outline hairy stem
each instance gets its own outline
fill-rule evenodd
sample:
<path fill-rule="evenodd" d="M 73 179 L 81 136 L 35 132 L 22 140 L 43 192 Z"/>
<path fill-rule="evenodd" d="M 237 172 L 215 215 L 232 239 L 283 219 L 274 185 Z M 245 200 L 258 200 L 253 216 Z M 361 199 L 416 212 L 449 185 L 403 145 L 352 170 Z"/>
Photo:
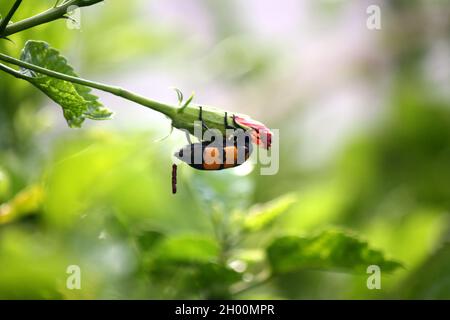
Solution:
<path fill-rule="evenodd" d="M 20 5 L 22 1 L 23 0 L 16 0 L 12 7 L 8 13 L 5 17 L 5 18 L 1 20 L 0 27 L 0 36 L 3 35 L 4 32 L 15 12 L 16 12 Z"/>
<path fill-rule="evenodd" d="M 58 6 L 52 8 L 46 11 L 34 16 L 12 24 L 7 25 L 3 33 L 0 33 L 1 37 L 6 37 L 24 30 L 62 18 L 68 13 L 68 9 L 72 6 L 84 7 L 93 5 L 97 3 L 104 1 L 102 0 L 70 0 L 65 2 Z"/>

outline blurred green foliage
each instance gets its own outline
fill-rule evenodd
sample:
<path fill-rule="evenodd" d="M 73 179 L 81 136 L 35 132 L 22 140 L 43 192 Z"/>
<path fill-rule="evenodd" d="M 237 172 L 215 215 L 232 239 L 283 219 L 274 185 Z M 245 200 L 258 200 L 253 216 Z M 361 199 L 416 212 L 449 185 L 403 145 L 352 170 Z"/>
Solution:
<path fill-rule="evenodd" d="M 270 126 L 283 128 L 279 174 L 272 176 L 259 176 L 257 167 L 246 176 L 233 169 L 215 173 L 194 171 L 180 165 L 179 193 L 174 197 L 170 192 L 171 148 L 179 142 L 151 143 L 160 133 L 154 130 L 128 129 L 87 127 L 79 130 L 55 129 L 45 110 L 48 100 L 28 84 L 0 72 L 0 266 L 0 298 L 77 299 L 254 298 L 450 298 L 450 284 L 447 273 L 450 257 L 448 247 L 450 192 L 450 101 L 437 94 L 420 67 L 427 48 L 426 34 L 416 31 L 415 38 L 406 43 L 393 40 L 411 31 L 397 31 L 385 34 L 386 55 L 392 60 L 391 89 L 385 101 L 385 112 L 377 124 L 351 136 L 328 162 L 315 169 L 304 167 L 293 154 L 298 142 L 297 121 L 302 115 L 300 97 L 280 111 Z M 139 0 L 124 6 L 117 1 L 84 10 L 82 42 L 63 27 L 65 20 L 44 25 L 13 36 L 13 42 L 0 41 L 0 51 L 16 56 L 27 39 L 45 40 L 62 51 L 76 52 L 73 62 L 86 79 L 92 73 L 107 76 L 111 69 L 120 72 L 131 66 L 137 69 L 142 61 L 163 56 L 166 62 L 191 71 L 178 57 L 195 49 L 182 30 L 166 28 L 141 16 Z M 279 51 L 267 48 L 250 35 L 242 36 L 228 4 L 200 0 L 213 19 L 220 44 L 202 64 L 230 89 L 255 86 L 264 100 L 273 93 L 265 87 L 270 82 L 272 66 L 279 63 Z M 425 5 L 396 5 L 387 8 L 401 22 L 408 15 L 424 17 Z M 382 290 L 367 290 L 365 269 L 371 264 L 378 264 L 382 270 Z M 68 265 L 79 265 L 82 271 L 82 290 L 71 290 L 66 287 Z M 14 19 L 20 19 L 39 12 L 54 4 L 51 0 L 21 7 Z M 1 2 L 0 12 L 3 16 L 10 4 Z M 59 114 L 54 121 L 62 123 L 64 118 Z M 107 33 L 109 41 L 101 41 Z"/>
<path fill-rule="evenodd" d="M 385 272 L 390 272 L 401 266 L 399 263 L 392 261 L 386 261 L 380 252 L 369 248 L 367 243 L 363 242 L 343 233 L 334 231 L 326 231 L 317 236 L 309 238 L 303 238 L 292 236 L 286 236 L 275 239 L 268 248 L 268 258 L 272 266 L 274 273 L 284 273 L 304 269 L 341 270 L 365 273 L 369 265 L 377 265 Z"/>

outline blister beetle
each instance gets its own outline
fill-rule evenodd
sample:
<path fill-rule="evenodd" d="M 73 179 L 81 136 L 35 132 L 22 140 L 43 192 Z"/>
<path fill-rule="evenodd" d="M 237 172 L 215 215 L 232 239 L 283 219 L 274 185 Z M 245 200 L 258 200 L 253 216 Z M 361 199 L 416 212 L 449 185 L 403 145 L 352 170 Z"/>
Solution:
<path fill-rule="evenodd" d="M 199 170 L 216 171 L 236 167 L 248 160 L 253 150 L 252 141 L 252 137 L 250 133 L 245 131 L 237 124 L 233 115 L 233 126 L 228 125 L 228 115 L 225 111 L 224 120 L 225 128 L 233 130 L 233 134 L 228 137 L 217 138 L 207 141 L 201 141 L 197 143 L 191 143 L 188 132 L 186 133 L 189 144 L 185 146 L 173 155 L 180 160 L 186 163 L 193 168 Z M 176 181 L 177 167 L 174 163 L 172 171 L 172 192 L 176 194 Z M 204 129 L 208 129 L 202 118 L 202 109 L 200 106 L 199 111 L 199 119 Z"/>

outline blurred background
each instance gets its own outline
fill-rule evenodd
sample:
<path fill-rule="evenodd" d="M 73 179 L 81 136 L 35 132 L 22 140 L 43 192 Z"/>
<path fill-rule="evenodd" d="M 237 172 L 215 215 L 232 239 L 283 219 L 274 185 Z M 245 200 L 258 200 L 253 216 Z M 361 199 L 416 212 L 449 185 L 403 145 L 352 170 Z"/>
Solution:
<path fill-rule="evenodd" d="M 213 0 L 109 1 L 81 10 L 80 29 L 67 28 L 67 21 L 57 21 L 11 36 L 11 41 L 0 41 L 0 51 L 17 57 L 27 39 L 42 40 L 61 51 L 82 77 L 126 88 L 156 100 L 176 104 L 175 85 L 186 94 L 196 91 L 195 101 L 250 115 L 272 128 L 280 129 L 280 171 L 274 176 L 261 176 L 258 166 L 215 172 L 197 172 L 184 165 L 179 166 L 179 193 L 171 195 L 171 152 L 186 143 L 183 134 L 176 131 L 163 141 L 170 131 L 170 122 L 161 114 L 102 92 L 97 92 L 103 104 L 115 112 L 113 121 L 86 121 L 82 129 L 69 129 L 59 107 L 29 84 L 0 72 L 0 267 L 0 298 L 76 299 L 263 298 L 283 299 L 450 298 L 450 249 L 448 245 L 450 197 L 450 5 L 448 1 L 246 0 L 217 1 Z M 306 270 L 286 274 L 244 290 L 235 289 L 235 284 L 250 283 L 265 269 L 264 248 L 277 234 L 310 235 L 331 228 L 350 230 L 405 266 L 382 279 L 382 290 L 367 290 L 366 275 Z M 235 219 L 275 201 L 283 202 L 282 213 L 268 229 L 233 242 L 238 223 Z M 24 1 L 15 17 L 15 21 L 34 15 L 54 5 L 54 0 Z M 66 289 L 67 268 L 70 264 L 81 267 L 82 290 Z M 381 7 L 381 30 L 368 30 L 366 8 L 373 3 Z M 13 1 L 1 1 L 0 10 L 3 17 Z"/>

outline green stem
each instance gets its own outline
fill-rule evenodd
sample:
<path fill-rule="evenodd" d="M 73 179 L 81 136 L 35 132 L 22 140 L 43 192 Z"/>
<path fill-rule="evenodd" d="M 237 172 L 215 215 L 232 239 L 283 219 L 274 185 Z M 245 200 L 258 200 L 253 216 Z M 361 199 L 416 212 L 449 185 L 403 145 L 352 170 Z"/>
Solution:
<path fill-rule="evenodd" d="M 5 17 L 5 18 L 1 20 L 0 27 L 0 35 L 2 35 L 9 23 L 15 12 L 16 12 L 20 5 L 22 1 L 23 0 L 16 0 L 11 9 Z"/>
<path fill-rule="evenodd" d="M 26 80 L 27 77 L 21 73 L 7 66 L 0 63 L 0 70 L 1 70 L 17 78 Z"/>
<path fill-rule="evenodd" d="M 199 105 L 192 103 L 186 103 L 181 110 L 175 106 L 157 102 L 119 87 L 112 86 L 67 75 L 30 64 L 24 62 L 2 54 L 0 60 L 52 77 L 66 81 L 83 85 L 100 90 L 108 92 L 150 108 L 166 115 L 172 119 L 172 126 L 181 129 L 188 130 L 192 135 L 195 131 L 194 123 L 198 120 L 199 114 Z M 27 29 L 65 17 L 69 8 L 72 6 L 84 7 L 93 5 L 104 0 L 66 0 L 60 6 L 57 1 L 54 7 L 37 15 L 15 23 L 7 25 L 0 38 L 5 38 L 11 35 Z M 203 121 L 210 129 L 217 129 L 226 135 L 226 129 L 224 123 L 224 111 L 216 108 L 203 106 Z M 29 80 L 29 77 L 3 65 L 0 69 L 20 79 Z M 232 123 L 233 118 L 230 112 L 228 115 L 228 123 Z M 249 129 L 244 127 L 242 129 Z"/>
<path fill-rule="evenodd" d="M 31 70 L 38 73 L 42 74 L 65 81 L 82 85 L 110 93 L 145 106 L 162 113 L 170 117 L 177 111 L 176 107 L 158 102 L 152 100 L 121 88 L 122 87 L 113 86 L 68 75 L 44 68 L 19 60 L 1 53 L 0 54 L 0 60 Z M 10 68 L 9 73 L 17 77 L 18 73 L 21 79 L 26 79 L 28 77 L 16 71 L 12 73 Z"/>
<path fill-rule="evenodd" d="M 34 16 L 12 24 L 7 25 L 4 31 L 1 35 L 1 37 L 6 37 L 24 30 L 62 18 L 67 14 L 69 8 L 72 6 L 84 7 L 93 5 L 104 0 L 69 0 L 60 5 Z"/>
<path fill-rule="evenodd" d="M 179 112 L 179 107 L 155 101 L 117 86 L 113 86 L 68 75 L 25 62 L 14 58 L 4 54 L 0 53 L 0 60 L 35 72 L 41 74 L 58 79 L 104 91 L 134 102 L 164 114 L 172 119 L 172 124 L 175 128 L 188 130 L 192 135 L 194 132 L 194 123 L 198 120 L 199 114 L 199 105 L 191 103 Z M 224 111 L 216 108 L 206 106 L 202 106 L 203 110 L 203 119 L 205 124 L 212 129 L 217 129 L 226 135 L 226 129 L 224 125 Z M 18 78 L 30 81 L 29 77 L 13 69 L 4 66 L 0 69 Z M 232 123 L 232 116 L 229 112 L 228 117 L 229 123 Z"/>

